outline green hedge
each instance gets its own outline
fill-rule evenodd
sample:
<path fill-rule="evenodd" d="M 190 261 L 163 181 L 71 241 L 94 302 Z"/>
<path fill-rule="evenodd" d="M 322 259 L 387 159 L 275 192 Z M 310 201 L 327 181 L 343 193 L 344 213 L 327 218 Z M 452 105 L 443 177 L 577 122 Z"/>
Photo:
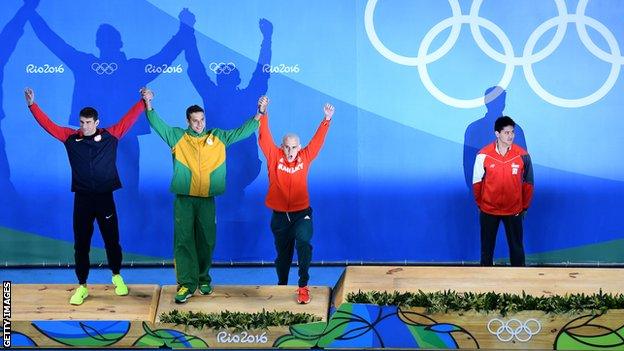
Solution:
<path fill-rule="evenodd" d="M 347 295 L 346 302 L 355 303 L 362 303 L 382 305 L 396 305 L 402 307 L 424 307 L 427 313 L 442 313 L 467 311 L 488 312 L 496 311 L 504 316 L 511 313 L 528 310 L 535 310 L 557 314 L 585 311 L 592 311 L 592 313 L 603 313 L 609 309 L 624 309 L 624 294 L 605 294 L 601 291 L 595 294 L 588 295 L 582 294 L 567 294 L 563 296 L 544 296 L 536 297 L 522 293 L 522 295 L 515 294 L 490 292 L 486 293 L 473 293 L 469 292 L 461 293 L 449 290 L 430 293 L 426 293 L 419 290 L 417 293 L 383 292 L 378 291 L 351 293 Z"/>
<path fill-rule="evenodd" d="M 298 324 L 320 321 L 320 317 L 307 313 L 296 313 L 280 311 L 265 311 L 264 308 L 262 312 L 250 313 L 223 311 L 219 313 L 187 312 L 182 312 L 175 310 L 160 315 L 160 321 L 163 323 L 173 323 L 177 325 L 186 325 L 195 327 L 200 329 L 205 327 L 218 330 L 225 329 L 232 329 L 237 332 L 242 330 L 265 329 L 269 327 L 288 326 Z"/>

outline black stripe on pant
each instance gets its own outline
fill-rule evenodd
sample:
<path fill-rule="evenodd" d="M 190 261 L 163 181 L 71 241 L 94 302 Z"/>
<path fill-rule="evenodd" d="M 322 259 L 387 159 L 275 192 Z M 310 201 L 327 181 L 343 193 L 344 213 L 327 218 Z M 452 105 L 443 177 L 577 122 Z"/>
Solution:
<path fill-rule="evenodd" d="M 299 271 L 298 287 L 302 287 L 307 286 L 309 279 L 309 267 L 311 262 L 312 250 L 312 246 L 310 242 L 313 233 L 312 216 L 312 207 L 307 209 L 295 212 L 283 212 L 273 211 L 271 222 L 271 229 L 273 233 L 277 256 L 275 262 L 278 279 L 278 285 L 287 285 L 289 272 L 293 257 L 295 246 L 297 251 Z"/>
<path fill-rule="evenodd" d="M 73 218 L 75 271 L 80 284 L 86 284 L 89 272 L 90 262 L 89 255 L 94 226 L 94 220 L 98 220 L 97 221 L 105 246 L 108 264 L 114 274 L 119 274 L 122 260 L 122 251 L 119 241 L 119 236 L 118 221 L 115 204 L 112 192 L 96 194 L 75 193 Z"/>
<path fill-rule="evenodd" d="M 481 266 L 493 266 L 493 257 L 499 224 L 502 219 L 504 225 L 509 249 L 511 266 L 525 266 L 525 257 L 523 245 L 523 216 L 510 215 L 504 216 L 488 214 L 480 211 L 481 241 Z"/>

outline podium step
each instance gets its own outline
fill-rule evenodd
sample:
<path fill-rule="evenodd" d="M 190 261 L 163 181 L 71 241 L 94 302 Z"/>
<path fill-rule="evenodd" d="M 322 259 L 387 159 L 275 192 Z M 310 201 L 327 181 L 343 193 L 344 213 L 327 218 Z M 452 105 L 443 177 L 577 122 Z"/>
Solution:
<path fill-rule="evenodd" d="M 156 319 L 157 323 L 161 313 L 173 310 L 212 313 L 218 313 L 222 311 L 254 313 L 264 311 L 288 311 L 294 313 L 308 313 L 318 316 L 326 322 L 330 295 L 330 287 L 310 286 L 311 303 L 304 305 L 296 303 L 296 286 L 244 286 L 240 285 L 226 286 L 215 286 L 211 295 L 201 295 L 198 290 L 185 304 L 175 304 L 174 299 L 177 287 L 169 285 L 162 288 Z"/>
<path fill-rule="evenodd" d="M 60 284 L 13 284 L 12 289 L 12 321 L 50 320 L 112 320 L 143 321 L 154 322 L 160 290 L 159 285 L 128 285 L 130 293 L 126 296 L 116 296 L 114 290 L 114 286 L 101 284 L 88 285 L 89 295 L 83 304 L 78 306 L 70 305 L 69 300 L 78 285 Z"/>

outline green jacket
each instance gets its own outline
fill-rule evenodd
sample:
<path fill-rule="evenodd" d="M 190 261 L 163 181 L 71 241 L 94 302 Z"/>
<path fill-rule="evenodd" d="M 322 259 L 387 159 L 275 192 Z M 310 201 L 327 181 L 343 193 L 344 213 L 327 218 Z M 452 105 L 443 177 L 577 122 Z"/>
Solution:
<path fill-rule="evenodd" d="M 251 135 L 259 127 L 259 122 L 252 118 L 245 122 L 241 127 L 231 130 L 211 129 L 198 134 L 190 128 L 186 129 L 168 126 L 153 109 L 146 112 L 149 123 L 156 132 L 171 148 L 174 171 L 170 191 L 176 194 L 203 197 L 208 197 L 221 194 L 225 191 L 226 175 L 226 147 Z"/>

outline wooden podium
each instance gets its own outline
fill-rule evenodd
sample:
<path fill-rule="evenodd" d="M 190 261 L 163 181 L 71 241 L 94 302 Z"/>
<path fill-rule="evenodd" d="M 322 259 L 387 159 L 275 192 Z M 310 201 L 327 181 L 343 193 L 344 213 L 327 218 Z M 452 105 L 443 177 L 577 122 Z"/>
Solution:
<path fill-rule="evenodd" d="M 335 288 L 332 297 L 332 304 L 335 308 L 344 302 L 347 294 L 360 291 L 415 292 L 419 290 L 426 292 L 453 290 L 459 292 L 493 292 L 522 294 L 523 290 L 527 294 L 536 296 L 551 295 L 562 295 L 573 293 L 591 294 L 601 290 L 605 293 L 624 293 L 624 269 L 610 268 L 545 268 L 523 267 L 487 267 L 391 266 L 348 266 L 345 270 Z"/>
<path fill-rule="evenodd" d="M 562 314 L 547 314 L 541 311 L 521 311 L 517 313 L 502 315 L 498 312 L 456 311 L 429 314 L 424 307 L 403 307 L 348 303 L 347 297 L 350 293 L 367 292 L 430 292 L 449 291 L 479 293 L 492 292 L 548 296 L 578 293 L 590 294 L 599 293 L 624 294 L 624 269 L 606 268 L 531 268 L 491 267 L 406 267 L 380 266 L 374 267 L 354 266 L 346 268 L 333 292 L 330 320 L 327 329 L 334 327 L 340 323 L 342 330 L 331 340 L 319 339 L 317 346 L 329 348 L 375 348 L 379 347 L 404 348 L 539 349 L 624 349 L 624 310 L 590 311 L 585 310 Z M 367 330 L 358 337 L 352 337 L 362 329 Z"/>
<path fill-rule="evenodd" d="M 624 292 L 624 269 L 608 268 L 554 268 L 355 266 L 346 268 L 331 296 L 329 287 L 311 287 L 312 302 L 307 305 L 296 304 L 296 286 L 215 286 L 212 295 L 202 296 L 197 292 L 184 304 L 174 304 L 175 286 L 129 285 L 130 295 L 122 297 L 116 296 L 112 285 L 89 285 L 89 296 L 81 306 L 71 306 L 68 302 L 75 286 L 43 284 L 12 286 L 12 347 L 145 348 L 254 348 L 373 349 L 387 348 L 398 349 L 567 349 L 624 350 L 624 308 L 593 311 L 584 309 L 558 314 L 532 310 L 503 314 L 498 311 L 451 311 L 430 313 L 423 307 L 386 306 L 348 302 L 347 295 L 359 292 L 429 292 L 448 291 L 477 293 L 490 292 L 551 296 L 577 293 L 592 294 L 598 292 L 620 294 Z M 320 318 L 317 322 L 255 330 L 236 330 L 231 327 L 214 329 L 163 323 L 159 315 L 173 310 L 188 312 L 221 313 L 225 311 L 251 313 L 267 311 L 307 312 Z"/>
<path fill-rule="evenodd" d="M 129 296 L 115 296 L 113 285 L 89 285 L 89 295 L 81 306 L 69 305 L 69 299 L 77 285 L 34 284 L 12 285 L 12 347 L 69 347 L 92 348 L 105 347 L 140 348 L 179 347 L 216 348 L 271 348 L 277 338 L 289 333 L 289 326 L 272 327 L 267 330 L 250 330 L 246 331 L 202 329 L 181 325 L 161 323 L 159 314 L 173 310 L 209 313 L 234 312 L 288 311 L 293 313 L 304 312 L 317 316 L 322 321 L 327 321 L 330 296 L 330 287 L 310 287 L 312 300 L 307 306 L 296 303 L 296 286 L 215 286 L 212 295 L 201 296 L 198 291 L 184 304 L 174 304 L 175 286 L 139 285 L 129 285 Z"/>
<path fill-rule="evenodd" d="M 159 317 L 162 313 L 173 310 L 212 313 L 218 313 L 223 311 L 251 313 L 265 311 L 287 311 L 295 313 L 308 313 L 318 316 L 323 322 L 327 320 L 330 292 L 330 287 L 310 286 L 310 294 L 312 298 L 310 304 L 304 305 L 296 303 L 296 286 L 249 286 L 235 285 L 233 286 L 215 286 L 212 295 L 201 295 L 197 292 L 184 304 L 174 304 L 174 296 L 176 292 L 176 286 L 164 286 L 160 295 L 160 299 L 156 321 L 160 321 Z"/>
<path fill-rule="evenodd" d="M 78 285 L 46 284 L 17 284 L 12 286 L 12 343 L 14 347 L 67 347 L 72 346 L 89 347 L 130 346 L 125 340 L 137 339 L 145 333 L 141 327 L 142 322 L 153 322 L 157 311 L 160 289 L 159 285 L 129 285 L 129 294 L 125 296 L 116 296 L 112 285 L 88 285 L 89 295 L 81 306 L 69 305 L 69 299 Z"/>

